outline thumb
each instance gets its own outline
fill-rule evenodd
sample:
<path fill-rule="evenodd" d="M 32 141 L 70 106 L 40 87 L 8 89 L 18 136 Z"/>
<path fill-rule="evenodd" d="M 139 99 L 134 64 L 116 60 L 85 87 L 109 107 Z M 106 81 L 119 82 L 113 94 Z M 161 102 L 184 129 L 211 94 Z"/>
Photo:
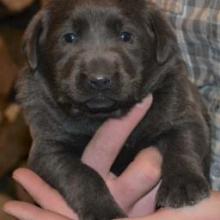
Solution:
<path fill-rule="evenodd" d="M 86 148 L 82 157 L 82 162 L 83 162 L 97 171 L 103 178 L 107 176 L 111 167 L 114 161 L 122 147 L 125 142 L 132 131 L 137 125 L 145 115 L 147 111 L 150 107 L 152 103 L 152 95 L 150 95 L 144 99 L 142 103 L 136 105 L 126 116 L 119 119 L 111 119 L 104 123 L 101 127 L 97 132 Z M 96 162 L 99 161 L 99 163 Z"/>

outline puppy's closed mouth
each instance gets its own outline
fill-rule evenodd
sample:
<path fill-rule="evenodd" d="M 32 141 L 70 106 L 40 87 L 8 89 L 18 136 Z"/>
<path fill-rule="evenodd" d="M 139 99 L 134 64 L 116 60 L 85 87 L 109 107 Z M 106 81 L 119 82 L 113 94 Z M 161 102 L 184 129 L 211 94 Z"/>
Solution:
<path fill-rule="evenodd" d="M 116 110 L 117 110 L 118 106 L 116 101 L 112 99 L 98 95 L 98 96 L 92 98 L 88 100 L 87 100 L 85 104 L 88 110 L 92 113 L 110 113 Z"/>

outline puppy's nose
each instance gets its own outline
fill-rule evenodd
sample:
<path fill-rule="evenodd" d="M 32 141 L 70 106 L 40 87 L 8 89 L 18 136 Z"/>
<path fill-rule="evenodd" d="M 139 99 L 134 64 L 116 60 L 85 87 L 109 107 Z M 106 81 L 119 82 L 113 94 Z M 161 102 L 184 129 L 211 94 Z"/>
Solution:
<path fill-rule="evenodd" d="M 110 89 L 112 85 L 112 81 L 110 77 L 103 75 L 97 75 L 99 76 L 92 77 L 88 79 L 88 83 L 90 87 L 97 90 L 101 90 Z"/>

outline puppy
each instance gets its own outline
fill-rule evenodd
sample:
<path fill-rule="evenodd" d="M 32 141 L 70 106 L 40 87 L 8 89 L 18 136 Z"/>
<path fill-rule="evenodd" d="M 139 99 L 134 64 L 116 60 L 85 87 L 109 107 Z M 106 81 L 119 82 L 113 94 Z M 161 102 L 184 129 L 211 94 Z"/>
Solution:
<path fill-rule="evenodd" d="M 136 104 L 149 94 L 153 94 L 154 100 L 151 109 L 131 135 L 112 168 L 114 174 L 120 174 L 144 146 L 154 146 L 159 149 L 163 157 L 162 174 L 162 181 L 157 196 L 157 207 L 179 207 L 196 203 L 209 195 L 209 187 L 208 180 L 210 153 L 210 136 L 208 115 L 197 90 L 189 81 L 186 76 L 186 68 L 180 54 L 175 36 L 167 22 L 155 6 L 147 1 L 141 0 L 54 0 L 38 13 L 29 26 L 25 35 L 25 53 L 27 57 L 28 64 L 18 84 L 19 92 L 19 99 L 22 105 L 33 136 L 33 144 L 29 160 L 30 167 L 53 186 L 60 191 L 68 203 L 78 214 L 80 219 L 107 220 L 125 216 L 123 212 L 114 200 L 101 177 L 92 169 L 81 162 L 80 157 L 85 147 L 100 125 L 108 118 L 123 116 Z"/>

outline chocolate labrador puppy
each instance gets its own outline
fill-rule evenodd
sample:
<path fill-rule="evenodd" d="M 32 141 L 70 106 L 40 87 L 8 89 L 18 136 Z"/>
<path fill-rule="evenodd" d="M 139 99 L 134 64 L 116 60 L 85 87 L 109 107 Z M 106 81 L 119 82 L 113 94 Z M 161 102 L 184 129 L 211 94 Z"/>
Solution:
<path fill-rule="evenodd" d="M 125 216 L 123 212 L 114 200 L 101 177 L 92 169 L 81 162 L 80 157 L 86 145 L 103 122 L 109 118 L 123 116 L 136 104 L 149 94 L 153 94 L 154 100 L 151 109 L 129 138 L 123 149 L 112 167 L 112 171 L 116 174 L 120 174 L 144 146 L 154 146 L 159 149 L 163 157 L 162 174 L 162 182 L 157 195 L 157 206 L 162 207 L 179 207 L 193 204 L 208 196 L 209 192 L 208 178 L 210 154 L 210 136 L 207 111 L 196 88 L 190 83 L 186 76 L 186 68 L 179 51 L 176 38 L 169 25 L 158 10 L 153 4 L 143 0 L 53 0 L 35 16 L 26 32 L 24 49 L 27 57 L 28 64 L 22 77 L 19 82 L 19 99 L 23 107 L 33 135 L 33 144 L 29 160 L 31 168 L 62 193 L 68 203 L 79 215 L 80 219 L 87 220 L 108 220 Z"/>

